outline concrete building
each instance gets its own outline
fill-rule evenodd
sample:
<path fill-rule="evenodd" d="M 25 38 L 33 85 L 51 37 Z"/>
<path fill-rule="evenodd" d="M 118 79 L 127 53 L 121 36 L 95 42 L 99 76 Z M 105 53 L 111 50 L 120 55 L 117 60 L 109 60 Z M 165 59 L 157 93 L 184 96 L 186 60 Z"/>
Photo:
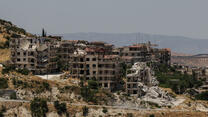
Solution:
<path fill-rule="evenodd" d="M 11 39 L 10 43 L 11 53 L 11 60 L 17 69 L 24 69 L 24 68 L 29 70 L 35 74 L 43 74 L 56 72 L 57 68 L 56 58 L 57 48 L 59 47 L 56 42 L 58 41 L 54 38 L 44 37 L 31 38 L 27 37 L 29 38 L 17 38 Z"/>
<path fill-rule="evenodd" d="M 45 74 L 52 73 L 64 70 L 70 71 L 70 76 L 73 78 L 79 78 L 84 80 L 95 79 L 99 82 L 99 84 L 103 89 L 107 89 L 111 91 L 116 89 L 117 85 L 120 81 L 122 68 L 122 63 L 125 63 L 130 66 L 138 62 L 156 62 L 162 64 L 170 64 L 170 49 L 161 49 L 153 48 L 154 45 L 149 42 L 147 43 L 136 44 L 131 46 L 127 46 L 119 48 L 115 48 L 112 44 L 108 44 L 103 42 L 90 42 L 82 40 L 61 40 L 61 37 L 55 36 L 46 36 L 44 30 L 42 37 L 33 37 L 17 38 L 11 39 L 10 43 L 11 53 L 11 62 L 15 65 L 17 69 L 26 69 L 30 70 L 33 74 Z M 148 82 L 144 80 L 151 80 L 150 77 L 149 68 L 145 66 L 140 69 L 139 74 L 136 75 L 136 81 L 134 76 L 127 75 L 127 92 L 131 94 L 135 94 L 139 90 L 135 90 L 137 87 L 138 80 L 142 80 L 144 83 Z"/>
<path fill-rule="evenodd" d="M 83 50 L 79 49 L 78 47 L 77 51 L 76 49 L 70 61 L 71 71 L 71 76 L 74 78 L 79 78 L 84 80 L 95 79 L 98 81 L 100 86 L 104 89 L 110 90 L 111 91 L 115 89 L 116 87 L 116 82 L 117 84 L 120 80 L 121 76 L 120 77 L 121 65 L 120 56 L 118 55 L 113 55 L 110 47 L 112 47 L 112 45 L 110 45 L 104 46 L 103 44 L 96 42 L 96 45 L 89 45 Z"/>
<path fill-rule="evenodd" d="M 146 43 L 142 43 L 136 44 L 129 46 L 121 47 L 120 50 L 120 55 L 123 60 L 126 64 L 130 66 L 137 62 L 154 62 L 154 63 L 170 65 L 171 63 L 171 53 L 170 49 L 166 48 L 161 49 L 157 48 L 152 48 L 158 45 L 154 44 L 151 44 L 150 42 Z"/>
<path fill-rule="evenodd" d="M 130 46 L 122 47 L 121 50 L 120 54 L 122 58 L 123 57 L 124 58 L 131 57 L 131 63 L 132 61 L 131 65 L 132 65 L 136 62 L 143 62 L 150 61 L 151 57 L 151 55 L 150 44 L 142 43 L 141 44 L 137 44 Z"/>

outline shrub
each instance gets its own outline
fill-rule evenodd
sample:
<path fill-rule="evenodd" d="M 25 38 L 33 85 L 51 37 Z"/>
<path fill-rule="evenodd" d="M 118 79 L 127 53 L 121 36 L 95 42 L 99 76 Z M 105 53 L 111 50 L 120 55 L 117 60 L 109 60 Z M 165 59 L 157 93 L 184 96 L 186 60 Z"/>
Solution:
<path fill-rule="evenodd" d="M 62 115 L 62 114 L 67 112 L 66 103 L 61 103 L 60 105 L 59 101 L 56 101 L 55 100 L 54 105 L 56 109 L 58 114 L 61 115 Z"/>
<path fill-rule="evenodd" d="M 121 63 L 122 69 L 122 75 L 120 76 L 125 77 L 126 77 L 127 65 L 125 63 Z"/>
<path fill-rule="evenodd" d="M 92 89 L 98 89 L 98 85 L 97 81 L 93 80 L 89 80 L 88 83 L 89 88 Z"/>
<path fill-rule="evenodd" d="M 4 117 L 3 112 L 0 112 L 0 117 Z"/>
<path fill-rule="evenodd" d="M 89 111 L 88 112 L 88 107 L 85 106 L 82 108 L 83 112 L 83 116 L 87 116 Z"/>
<path fill-rule="evenodd" d="M 4 74 L 8 73 L 12 71 L 15 71 L 24 75 L 27 75 L 31 72 L 27 69 L 25 67 L 24 69 L 20 69 L 16 70 L 14 65 L 7 65 L 9 66 L 5 66 L 2 71 L 2 74 Z"/>
<path fill-rule="evenodd" d="M 5 66 L 2 71 L 2 74 L 5 74 L 11 72 L 9 71 L 14 71 L 15 70 L 15 66 L 13 65 L 8 65 L 10 66 Z"/>
<path fill-rule="evenodd" d="M 208 91 L 204 91 L 206 92 L 203 92 L 195 96 L 196 99 L 201 100 L 208 100 Z"/>
<path fill-rule="evenodd" d="M 9 47 L 9 41 L 8 40 L 5 42 L 1 42 L 0 45 L 0 49 L 10 48 Z"/>
<path fill-rule="evenodd" d="M 13 85 L 16 85 L 17 83 L 16 79 L 14 77 L 12 80 Z"/>
<path fill-rule="evenodd" d="M 14 92 L 10 95 L 10 99 L 17 99 L 16 93 Z"/>
<path fill-rule="evenodd" d="M 96 102 L 97 101 L 95 97 L 95 92 L 96 94 L 97 90 L 93 90 L 88 87 L 82 87 L 81 90 L 81 95 L 84 99 L 85 101 Z"/>
<path fill-rule="evenodd" d="M 107 113 L 108 112 L 107 108 L 104 107 L 102 111 L 103 113 Z"/>
<path fill-rule="evenodd" d="M 36 98 L 35 99 L 31 101 L 30 108 L 30 109 L 32 113 L 32 117 L 46 117 L 46 114 L 48 111 L 47 101 L 42 99 Z"/>
<path fill-rule="evenodd" d="M 131 113 L 127 113 L 127 117 L 133 117 L 133 114 Z"/>
<path fill-rule="evenodd" d="M 21 35 L 16 34 L 12 34 L 11 37 L 14 38 L 21 38 Z"/>
<path fill-rule="evenodd" d="M 48 90 L 49 92 L 51 90 L 50 86 L 48 82 L 43 82 L 43 85 L 44 89 Z"/>
<path fill-rule="evenodd" d="M 0 89 L 3 89 L 8 88 L 8 83 L 7 79 L 3 78 L 0 78 Z"/>
<path fill-rule="evenodd" d="M 24 75 L 27 75 L 31 72 L 27 69 L 26 68 L 22 69 L 18 69 L 17 72 L 20 73 Z"/>
<path fill-rule="evenodd" d="M 4 48 L 9 48 L 9 41 L 7 40 L 4 44 Z"/>
<path fill-rule="evenodd" d="M 6 112 L 6 108 L 3 106 L 2 105 L 0 112 L 0 117 L 4 117 L 4 114 L 2 113 Z"/>

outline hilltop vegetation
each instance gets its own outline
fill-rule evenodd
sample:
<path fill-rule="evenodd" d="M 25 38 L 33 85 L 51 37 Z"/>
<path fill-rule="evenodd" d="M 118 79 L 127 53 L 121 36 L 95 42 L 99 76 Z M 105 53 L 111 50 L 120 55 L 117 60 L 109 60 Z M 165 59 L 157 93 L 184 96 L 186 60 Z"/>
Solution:
<path fill-rule="evenodd" d="M 178 94 L 182 94 L 189 88 L 197 88 L 202 85 L 202 81 L 197 79 L 194 75 L 182 74 L 181 73 L 176 71 L 174 67 L 163 65 L 161 65 L 157 68 L 159 69 L 155 69 L 156 73 L 156 76 L 160 84 L 158 84 L 162 87 L 167 88 L 171 88 L 174 92 Z"/>
<path fill-rule="evenodd" d="M 1 28 L 0 33 L 4 33 L 8 35 L 16 34 L 23 35 L 28 35 L 28 33 L 22 28 L 20 28 L 16 26 L 9 21 L 4 20 L 0 19 L 0 24 Z"/>

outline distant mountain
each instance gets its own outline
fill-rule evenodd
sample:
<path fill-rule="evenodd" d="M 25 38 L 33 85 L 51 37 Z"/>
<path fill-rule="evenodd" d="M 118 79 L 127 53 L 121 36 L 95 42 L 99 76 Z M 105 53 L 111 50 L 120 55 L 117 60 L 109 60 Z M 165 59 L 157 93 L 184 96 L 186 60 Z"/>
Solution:
<path fill-rule="evenodd" d="M 111 43 L 117 46 L 122 46 L 129 45 L 135 43 L 140 43 L 150 41 L 159 45 L 160 48 L 171 48 L 173 52 L 182 53 L 191 54 L 208 53 L 208 39 L 199 39 L 191 38 L 180 36 L 175 36 L 159 35 L 140 33 L 97 33 L 91 32 L 89 33 L 73 33 L 61 34 L 61 37 L 62 35 L 64 39 L 71 40 L 79 40 L 98 41 L 104 41 L 108 43 Z"/>

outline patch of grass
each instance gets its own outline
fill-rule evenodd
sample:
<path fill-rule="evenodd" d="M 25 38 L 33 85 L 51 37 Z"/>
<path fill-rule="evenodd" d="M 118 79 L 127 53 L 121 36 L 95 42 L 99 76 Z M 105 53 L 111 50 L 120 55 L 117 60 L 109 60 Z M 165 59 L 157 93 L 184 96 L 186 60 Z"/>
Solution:
<path fill-rule="evenodd" d="M 9 60 L 10 60 L 10 49 L 0 49 L 0 56 L 1 54 L 0 59 L 0 63 L 3 63 Z"/>

